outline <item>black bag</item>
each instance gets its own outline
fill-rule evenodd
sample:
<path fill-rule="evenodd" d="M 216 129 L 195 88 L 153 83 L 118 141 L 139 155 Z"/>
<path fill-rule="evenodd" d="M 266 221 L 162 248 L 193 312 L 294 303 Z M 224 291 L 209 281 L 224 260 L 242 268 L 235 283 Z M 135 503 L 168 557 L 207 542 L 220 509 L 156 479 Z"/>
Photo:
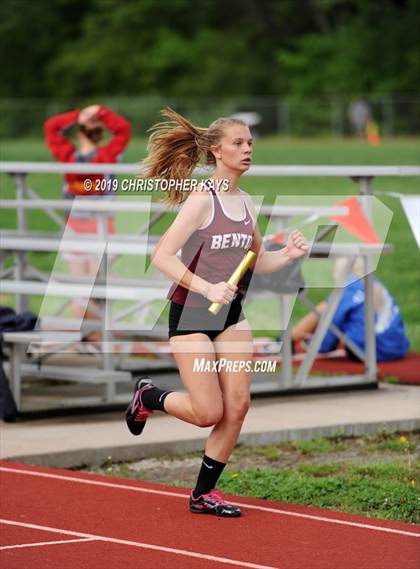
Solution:
<path fill-rule="evenodd" d="M 5 373 L 1 361 L 5 359 L 2 347 L 2 332 L 12 332 L 34 330 L 37 321 L 37 317 L 34 313 L 27 311 L 17 315 L 13 309 L 4 306 L 0 306 L 0 418 L 7 422 L 11 422 L 15 421 L 18 415 L 18 410 Z"/>
<path fill-rule="evenodd" d="M 11 308 L 3 306 L 0 306 L 0 333 L 3 332 L 26 331 L 34 329 L 38 318 L 34 313 L 28 311 L 18 314 Z"/>
<path fill-rule="evenodd" d="M 7 422 L 14 422 L 18 415 L 18 410 L 6 376 L 1 361 L 0 363 L 0 418 Z"/>

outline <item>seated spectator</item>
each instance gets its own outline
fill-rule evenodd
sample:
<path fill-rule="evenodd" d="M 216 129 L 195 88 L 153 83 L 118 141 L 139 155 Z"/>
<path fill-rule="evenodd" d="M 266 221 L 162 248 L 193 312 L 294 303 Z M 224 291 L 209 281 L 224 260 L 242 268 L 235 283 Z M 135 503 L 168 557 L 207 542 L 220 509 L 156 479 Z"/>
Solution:
<path fill-rule="evenodd" d="M 402 358 L 408 351 L 410 344 L 405 332 L 402 318 L 399 307 L 394 299 L 381 281 L 374 279 L 373 290 L 377 362 L 382 362 Z M 365 348 L 364 288 L 362 259 L 358 259 L 355 263 L 352 271 L 347 280 L 343 293 L 331 322 L 338 328 L 364 352 Z M 293 327 L 291 335 L 293 342 L 309 341 L 318 324 L 321 316 L 313 312 L 306 316 Z M 331 351 L 337 348 L 339 344 L 338 338 L 332 331 L 328 330 L 321 344 L 319 352 L 323 353 Z M 345 265 L 346 259 L 337 259 L 335 275 L 337 283 Z M 318 304 L 317 309 L 319 313 L 323 313 L 328 303 L 328 299 Z M 346 347 L 347 354 L 353 359 L 358 358 Z"/>

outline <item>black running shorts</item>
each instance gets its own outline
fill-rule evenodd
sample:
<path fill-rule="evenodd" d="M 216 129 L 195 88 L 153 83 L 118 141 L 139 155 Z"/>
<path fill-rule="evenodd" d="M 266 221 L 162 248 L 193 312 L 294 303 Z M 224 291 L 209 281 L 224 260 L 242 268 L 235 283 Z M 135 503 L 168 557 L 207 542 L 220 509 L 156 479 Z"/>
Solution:
<path fill-rule="evenodd" d="M 229 304 L 223 306 L 219 313 L 216 316 L 209 312 L 207 308 L 185 306 L 171 301 L 169 313 L 169 339 L 173 336 L 190 334 L 195 333 L 204 333 L 213 341 L 216 336 L 230 326 L 239 322 L 245 319 L 245 315 L 242 311 L 242 295 L 237 294 L 233 301 Z"/>

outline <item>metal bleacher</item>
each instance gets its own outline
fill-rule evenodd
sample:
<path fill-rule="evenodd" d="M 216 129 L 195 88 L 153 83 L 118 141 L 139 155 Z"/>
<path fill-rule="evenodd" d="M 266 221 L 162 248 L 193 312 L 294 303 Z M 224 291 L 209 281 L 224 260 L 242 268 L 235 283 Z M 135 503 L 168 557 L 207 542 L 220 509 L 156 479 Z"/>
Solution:
<path fill-rule="evenodd" d="M 131 278 L 109 271 L 117 259 L 124 255 L 143 264 L 160 238 L 149 231 L 167 212 L 160 204 L 153 202 L 149 196 L 137 196 L 137 200 L 92 200 L 85 197 L 73 200 L 45 200 L 28 185 L 27 176 L 32 173 L 90 172 L 92 167 L 86 164 L 28 163 L 0 162 L 0 171 L 14 177 L 17 198 L 0 200 L 2 210 L 15 210 L 17 214 L 17 228 L 0 230 L 1 294 L 14 294 L 16 311 L 27 309 L 30 295 L 61 298 L 61 305 L 53 314 L 41 315 L 37 329 L 31 333 L 7 333 L 2 337 L 11 354 L 7 368 L 16 402 L 21 406 L 22 378 L 60 380 L 102 385 L 104 390 L 95 401 L 111 403 L 125 399 L 117 393 L 117 384 L 131 382 L 131 370 L 121 365 L 122 357 L 113 348 L 125 338 L 132 342 L 148 342 L 155 358 L 136 358 L 136 370 L 144 371 L 174 364 L 167 346 L 167 326 L 156 316 L 154 325 L 147 324 L 147 316 L 155 312 L 154 301 L 165 301 L 170 282 L 152 270 L 139 277 Z M 372 256 L 384 250 L 384 244 L 372 245 L 341 243 L 332 248 L 326 243 L 313 243 L 311 252 L 324 257 L 343 255 L 349 258 L 349 270 L 356 255 L 364 256 L 366 263 L 366 351 L 364 355 L 366 370 L 362 377 L 318 378 L 311 380 L 311 388 L 341 383 L 347 385 L 376 382 L 376 362 L 373 324 L 372 283 Z M 319 327 L 319 342 L 315 340 L 296 374 L 292 370 L 288 323 L 292 301 L 290 296 L 282 295 L 283 334 L 282 369 L 279 373 L 253 387 L 255 391 L 305 389 L 313 361 L 323 335 L 330 325 L 334 308 L 342 292 L 338 289 L 333 294 L 331 309 L 324 314 Z M 346 176 L 359 181 L 361 196 L 372 196 L 371 180 L 373 176 L 411 176 L 420 174 L 420 169 L 411 167 L 357 167 L 253 166 L 248 173 L 252 176 Z M 96 277 L 77 277 L 56 271 L 44 272 L 32 266 L 27 253 L 44 252 L 59 254 L 79 250 L 97 255 L 101 261 Z M 48 364 L 48 354 L 58 353 L 81 341 L 82 336 L 94 330 L 101 332 L 104 349 L 95 367 L 60 366 Z M 312 205 L 279 207 L 261 205 L 257 213 L 275 219 L 278 231 L 285 227 L 287 220 L 295 216 L 316 215 L 321 216 L 346 215 L 346 207 Z M 99 230 L 96 237 L 81 237 L 67 230 L 61 211 L 87 210 L 98 218 Z M 129 234 L 107 236 L 107 216 L 111 213 L 142 213 L 140 228 Z M 65 312 L 70 300 L 75 298 L 96 300 L 100 308 L 99 319 L 75 320 Z M 40 209 L 59 226 L 55 234 L 28 229 L 26 213 L 30 209 Z M 139 172 L 138 165 L 94 165 L 98 173 L 131 174 Z M 28 347 L 38 347 L 43 356 L 41 365 L 30 357 Z M 114 304 L 119 301 L 129 303 L 116 311 Z M 135 321 L 123 322 L 127 315 L 136 315 Z M 14 262 L 10 267 L 6 262 L 11 256 Z M 93 403 L 95 398 L 87 398 L 88 403 Z"/>

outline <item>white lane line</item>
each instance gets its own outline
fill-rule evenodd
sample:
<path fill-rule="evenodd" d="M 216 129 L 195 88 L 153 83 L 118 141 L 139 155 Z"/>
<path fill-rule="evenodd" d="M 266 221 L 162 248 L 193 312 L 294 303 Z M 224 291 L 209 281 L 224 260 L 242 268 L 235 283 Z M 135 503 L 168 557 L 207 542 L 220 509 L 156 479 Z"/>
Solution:
<path fill-rule="evenodd" d="M 0 546 L 0 550 L 5 550 L 22 548 L 33 547 L 52 545 L 62 544 L 75 543 L 95 541 L 97 539 L 92 537 L 93 538 L 84 538 L 67 540 L 51 541 L 31 543 L 25 544 L 21 544 L 6 546 Z"/>
<path fill-rule="evenodd" d="M 419 533 L 362 523 L 343 520 L 309 514 L 305 514 L 267 507 L 254 505 L 245 503 L 231 502 L 232 504 L 246 508 L 260 511 L 306 519 L 345 526 L 356 527 L 369 530 L 418 538 L 420 538 L 420 531 Z M 27 470 L 24 470 L 0 466 L 0 471 L 40 477 L 50 478 L 78 483 L 139 492 L 150 494 L 167 496 L 186 499 L 190 495 L 173 492 L 157 490 L 115 483 L 91 480 L 68 476 Z"/>
<path fill-rule="evenodd" d="M 214 556 L 180 549 L 176 549 L 138 542 L 85 533 L 39 525 L 26 523 L 5 519 L 0 519 L 0 523 L 41 530 L 70 535 L 83 538 L 117 544 L 131 546 L 158 551 L 202 559 L 253 569 L 281 569 L 278 567 L 268 566 L 241 561 L 227 558 Z"/>

